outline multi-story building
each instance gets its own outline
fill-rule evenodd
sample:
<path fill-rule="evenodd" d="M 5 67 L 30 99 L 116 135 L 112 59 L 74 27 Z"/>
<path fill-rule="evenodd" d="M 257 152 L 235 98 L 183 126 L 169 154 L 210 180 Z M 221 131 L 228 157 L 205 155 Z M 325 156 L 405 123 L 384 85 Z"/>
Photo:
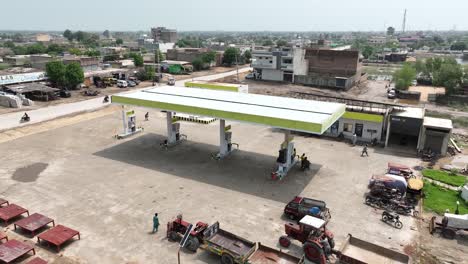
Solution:
<path fill-rule="evenodd" d="M 265 49 L 264 47 L 255 47 L 252 52 L 252 66 L 254 69 L 254 76 L 258 79 L 270 81 L 277 81 L 294 82 L 294 51 L 291 47 Z"/>
<path fill-rule="evenodd" d="M 361 80 L 362 66 L 358 50 L 337 50 L 327 49 L 307 48 L 297 53 L 298 59 L 294 61 L 294 77 L 295 83 L 306 85 L 321 87 L 330 87 L 335 88 L 348 89 L 352 87 Z"/>
<path fill-rule="evenodd" d="M 24 66 L 29 66 L 31 63 L 30 59 L 30 55 L 14 55 L 12 56 L 8 56 L 4 57 L 4 62 L 10 65 L 15 67 Z"/>
<path fill-rule="evenodd" d="M 64 64 L 68 64 L 74 62 L 75 62 L 79 63 L 84 72 L 96 71 L 100 69 L 99 64 L 99 59 L 95 57 L 79 56 L 65 56 L 63 59 Z"/>
<path fill-rule="evenodd" d="M 34 55 L 30 55 L 31 68 L 32 67 L 38 69 L 45 70 L 46 68 L 46 64 L 54 59 L 51 55 L 45 54 L 36 54 Z"/>
<path fill-rule="evenodd" d="M 177 36 L 177 31 L 173 29 L 168 29 L 164 27 L 157 27 L 155 28 L 151 28 L 151 30 L 152 38 L 153 38 L 155 42 L 169 43 L 173 43 L 177 42 L 178 34 Z"/>
<path fill-rule="evenodd" d="M 273 48 L 268 50 L 255 48 L 252 52 L 254 75 L 255 79 L 271 81 L 280 81 L 291 82 L 305 85 L 321 87 L 328 87 L 348 89 L 355 85 L 361 78 L 361 70 L 362 66 L 359 56 L 359 51 L 355 50 L 335 50 L 327 48 Z"/>

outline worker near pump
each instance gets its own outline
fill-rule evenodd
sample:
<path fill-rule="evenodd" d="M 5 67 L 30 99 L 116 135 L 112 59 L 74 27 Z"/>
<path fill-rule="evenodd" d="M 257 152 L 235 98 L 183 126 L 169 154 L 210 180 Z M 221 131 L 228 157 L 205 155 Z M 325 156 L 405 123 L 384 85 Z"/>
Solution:
<path fill-rule="evenodd" d="M 153 218 L 153 228 L 152 233 L 156 233 L 158 230 L 159 224 L 158 213 L 155 213 L 154 217 Z"/>
<path fill-rule="evenodd" d="M 355 146 L 357 142 L 357 136 L 355 132 L 352 136 L 352 142 L 353 146 Z"/>
<path fill-rule="evenodd" d="M 146 112 L 145 117 L 145 121 L 148 121 L 149 119 L 149 112 Z"/>
<path fill-rule="evenodd" d="M 361 153 L 361 157 L 365 156 L 364 155 L 364 154 L 368 157 L 369 156 L 368 153 L 368 147 L 366 143 L 363 148 Z"/>
<path fill-rule="evenodd" d="M 310 168 L 310 163 L 305 155 L 305 153 L 303 153 L 300 158 L 301 160 L 301 170 L 311 169 Z"/>

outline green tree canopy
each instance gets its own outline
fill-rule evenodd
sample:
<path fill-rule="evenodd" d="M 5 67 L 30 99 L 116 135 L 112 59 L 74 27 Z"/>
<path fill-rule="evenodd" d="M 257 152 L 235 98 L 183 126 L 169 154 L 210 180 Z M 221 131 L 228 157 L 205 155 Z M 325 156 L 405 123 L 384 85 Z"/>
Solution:
<path fill-rule="evenodd" d="M 117 39 L 116 40 L 116 44 L 118 45 L 122 45 L 123 43 L 123 39 L 119 38 Z"/>
<path fill-rule="evenodd" d="M 223 63 L 224 63 L 230 66 L 234 64 L 238 61 L 240 53 L 238 48 L 230 47 L 225 50 L 223 58 Z"/>
<path fill-rule="evenodd" d="M 193 68 L 195 71 L 199 71 L 203 69 L 204 62 L 203 61 L 201 58 L 195 58 L 192 62 Z"/>
<path fill-rule="evenodd" d="M 287 45 L 288 43 L 286 40 L 280 39 L 276 41 L 276 45 L 279 47 L 282 47 Z"/>
<path fill-rule="evenodd" d="M 456 43 L 452 44 L 450 49 L 453 50 L 458 50 L 463 51 L 467 49 L 467 44 L 464 42 L 454 42 Z"/>
<path fill-rule="evenodd" d="M 365 45 L 363 49 L 362 54 L 364 57 L 364 58 L 368 59 L 373 55 L 375 51 L 373 47 L 369 45 Z"/>
<path fill-rule="evenodd" d="M 72 89 L 76 88 L 76 86 L 84 81 L 84 73 L 79 63 L 75 62 L 73 62 L 65 66 L 65 79 L 67 87 Z"/>
<path fill-rule="evenodd" d="M 245 63 L 250 63 L 252 58 L 251 52 L 250 50 L 246 50 L 243 55 L 243 56 Z"/>
<path fill-rule="evenodd" d="M 42 54 L 47 52 L 47 48 L 42 44 L 41 43 L 37 43 L 32 45 L 27 46 L 27 53 L 30 54 Z"/>
<path fill-rule="evenodd" d="M 395 28 L 390 26 L 390 27 L 387 28 L 387 35 L 389 36 L 393 36 L 395 33 Z"/>
<path fill-rule="evenodd" d="M 274 44 L 272 40 L 270 39 L 266 40 L 262 43 L 262 46 L 273 46 Z"/>
<path fill-rule="evenodd" d="M 62 61 L 51 61 L 46 64 L 46 75 L 48 76 L 49 80 L 55 87 L 59 87 L 62 88 L 65 84 L 65 66 Z"/>
<path fill-rule="evenodd" d="M 143 80 L 154 80 L 155 76 L 156 76 L 155 71 L 155 67 L 151 65 L 146 65 L 144 69 L 140 70 L 137 74 L 138 79 Z"/>
<path fill-rule="evenodd" d="M 439 70 L 439 71 L 434 72 L 433 77 L 433 84 L 437 86 L 442 86 L 446 88 L 446 93 L 451 94 L 455 93 L 457 89 L 462 82 L 463 78 L 463 73 L 462 69 L 460 65 L 456 63 L 443 63 Z"/>
<path fill-rule="evenodd" d="M 68 51 L 69 53 L 74 55 L 78 56 L 82 55 L 82 51 L 80 49 L 76 48 L 70 48 Z"/>
<path fill-rule="evenodd" d="M 135 53 L 131 53 L 130 52 L 129 57 L 132 58 L 135 65 L 135 66 L 140 67 L 144 65 L 144 61 L 143 57 L 139 54 Z"/>
<path fill-rule="evenodd" d="M 201 58 L 202 62 L 205 63 L 210 64 L 210 63 L 215 61 L 216 59 L 216 52 L 212 51 L 209 52 L 205 53 L 204 53 Z"/>
<path fill-rule="evenodd" d="M 74 37 L 72 31 L 68 29 L 64 31 L 63 36 L 70 41 L 72 41 Z"/>
<path fill-rule="evenodd" d="M 409 88 L 416 77 L 416 71 L 410 64 L 406 63 L 401 69 L 396 71 L 394 74 L 393 79 L 395 83 L 395 87 L 400 90 L 405 90 Z"/>

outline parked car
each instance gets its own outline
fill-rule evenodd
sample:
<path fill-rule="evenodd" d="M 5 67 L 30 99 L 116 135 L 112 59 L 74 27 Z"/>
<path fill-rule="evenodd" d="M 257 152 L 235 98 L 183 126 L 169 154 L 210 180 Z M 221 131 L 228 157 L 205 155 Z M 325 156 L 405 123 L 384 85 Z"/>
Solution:
<path fill-rule="evenodd" d="M 298 220 L 302 219 L 305 215 L 309 215 L 323 219 L 327 220 L 331 218 L 330 212 L 326 205 L 324 201 L 307 198 L 297 196 L 285 206 L 284 210 L 284 214 L 289 218 Z"/>
<path fill-rule="evenodd" d="M 127 80 L 128 86 L 129 87 L 135 87 L 137 84 L 134 82 L 130 80 L 128 82 Z"/>
<path fill-rule="evenodd" d="M 396 98 L 396 94 L 395 90 L 390 90 L 387 94 L 387 98 L 390 99 L 394 99 Z"/>
<path fill-rule="evenodd" d="M 117 82 L 117 86 L 120 88 L 124 88 L 128 87 L 128 85 L 127 81 L 123 80 L 118 80 Z"/>
<path fill-rule="evenodd" d="M 168 78 L 168 85 L 170 86 L 174 86 L 175 84 L 175 78 L 171 76 L 171 77 Z"/>
<path fill-rule="evenodd" d="M 136 77 L 129 77 L 129 80 L 132 81 L 137 85 L 139 85 L 141 83 L 140 79 L 139 81 Z"/>
<path fill-rule="evenodd" d="M 68 98 L 72 96 L 71 95 L 70 91 L 69 91 L 65 89 L 61 89 L 59 93 L 60 97 L 64 98 Z"/>

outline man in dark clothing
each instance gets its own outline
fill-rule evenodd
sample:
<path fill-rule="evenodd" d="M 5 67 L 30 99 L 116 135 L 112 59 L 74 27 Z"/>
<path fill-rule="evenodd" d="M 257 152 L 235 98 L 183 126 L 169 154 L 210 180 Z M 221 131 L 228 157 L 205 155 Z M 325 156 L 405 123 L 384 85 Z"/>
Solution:
<path fill-rule="evenodd" d="M 158 215 L 156 212 L 153 218 L 153 229 L 152 233 L 154 233 L 158 231 L 159 223 Z"/>
<path fill-rule="evenodd" d="M 369 156 L 368 153 L 367 148 L 367 144 L 366 144 L 363 149 L 361 155 L 362 158 L 364 155 L 364 154 L 368 157 Z"/>
<path fill-rule="evenodd" d="M 145 121 L 148 121 L 149 119 L 149 112 L 146 112 L 145 117 Z"/>

